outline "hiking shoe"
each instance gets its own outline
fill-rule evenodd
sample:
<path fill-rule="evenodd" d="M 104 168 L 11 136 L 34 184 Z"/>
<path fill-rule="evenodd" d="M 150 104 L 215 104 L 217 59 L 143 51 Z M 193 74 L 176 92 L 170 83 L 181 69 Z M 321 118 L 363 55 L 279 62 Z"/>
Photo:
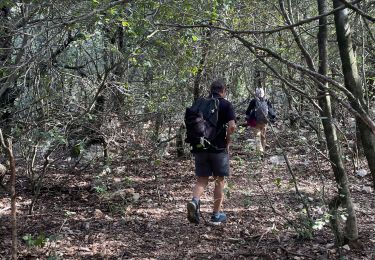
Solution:
<path fill-rule="evenodd" d="M 199 201 L 197 204 L 196 202 L 192 200 L 193 201 L 188 202 L 187 207 L 187 216 L 188 220 L 192 223 L 199 224 L 199 212 L 198 214 L 199 206 Z"/>
<path fill-rule="evenodd" d="M 225 223 L 227 220 L 226 214 L 222 212 L 214 214 L 211 217 L 211 221 L 214 225 L 215 224 Z"/>

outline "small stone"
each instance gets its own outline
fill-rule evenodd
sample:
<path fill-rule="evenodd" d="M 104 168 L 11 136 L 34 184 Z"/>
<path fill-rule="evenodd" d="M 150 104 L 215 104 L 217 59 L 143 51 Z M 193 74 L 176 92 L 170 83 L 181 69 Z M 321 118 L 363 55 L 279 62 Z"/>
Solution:
<path fill-rule="evenodd" d="M 324 212 L 322 208 L 321 207 L 317 207 L 316 210 L 317 214 L 322 215 Z"/>
<path fill-rule="evenodd" d="M 107 220 L 112 221 L 113 219 L 113 218 L 107 215 L 106 215 L 103 217 Z"/>
<path fill-rule="evenodd" d="M 347 244 L 343 246 L 343 250 L 344 249 L 348 251 L 350 251 L 350 249 L 349 244 L 348 246 Z"/>
<path fill-rule="evenodd" d="M 85 247 L 81 247 L 80 246 L 79 251 L 91 252 L 91 250 L 89 248 Z"/>
<path fill-rule="evenodd" d="M 366 170 L 365 169 L 361 169 L 356 171 L 357 176 L 362 177 L 366 176 L 368 174 Z"/>
<path fill-rule="evenodd" d="M 134 193 L 133 196 L 133 201 L 136 202 L 140 199 L 140 194 L 138 193 Z"/>
<path fill-rule="evenodd" d="M 95 209 L 94 212 L 94 217 L 97 218 L 102 218 L 104 216 L 103 212 L 99 209 Z"/>
<path fill-rule="evenodd" d="M 368 186 L 363 186 L 362 189 L 364 191 L 367 193 L 372 193 L 372 187 Z"/>
<path fill-rule="evenodd" d="M 275 165 L 278 165 L 282 163 L 283 158 L 280 157 L 282 156 L 271 156 L 270 158 L 270 162 Z"/>

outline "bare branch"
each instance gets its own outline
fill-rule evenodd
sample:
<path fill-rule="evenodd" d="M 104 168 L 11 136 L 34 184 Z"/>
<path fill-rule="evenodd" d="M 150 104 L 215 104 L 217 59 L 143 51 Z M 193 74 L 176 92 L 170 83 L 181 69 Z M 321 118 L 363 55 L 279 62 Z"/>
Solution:
<path fill-rule="evenodd" d="M 279 26 L 275 28 L 263 30 L 234 30 L 227 27 L 216 26 L 212 25 L 204 24 L 184 25 L 180 24 L 162 24 L 160 23 L 155 25 L 185 29 L 194 28 L 209 28 L 216 29 L 228 32 L 234 34 L 251 34 L 255 35 L 260 34 L 269 34 L 273 33 L 278 32 L 292 28 L 320 19 L 322 17 L 331 15 L 337 11 L 344 9 L 345 9 L 345 6 L 344 6 L 333 9 L 332 11 L 313 17 L 302 20 L 293 24 L 283 26 Z M 356 0 L 352 2 L 351 3 L 351 4 L 355 4 L 360 2 L 363 0 Z M 217 21 L 220 22 L 222 21 Z"/>
<path fill-rule="evenodd" d="M 338 0 L 341 2 L 348 8 L 351 9 L 368 20 L 374 22 L 375 22 L 375 18 L 368 14 L 362 10 L 358 8 L 353 4 L 355 3 L 348 3 L 347 1 L 343 0 Z"/>
<path fill-rule="evenodd" d="M 329 83 L 337 89 L 346 95 L 350 101 L 353 109 L 349 111 L 355 110 L 357 115 L 362 119 L 364 123 L 368 125 L 371 130 L 375 133 L 375 123 L 365 110 L 362 105 L 359 101 L 352 93 L 339 83 L 331 78 L 323 75 L 315 71 L 306 68 L 301 65 L 292 62 L 282 57 L 273 51 L 267 48 L 256 45 L 248 41 L 242 37 L 236 34 L 233 34 L 233 37 L 237 38 L 243 45 L 249 49 L 253 48 L 256 49 L 261 50 L 267 53 L 272 57 L 289 66 L 293 68 L 306 73 L 312 77 L 316 79 L 316 82 L 321 84 L 320 80 L 321 81 Z M 330 92 L 330 94 L 335 94 L 329 89 L 326 90 Z"/>

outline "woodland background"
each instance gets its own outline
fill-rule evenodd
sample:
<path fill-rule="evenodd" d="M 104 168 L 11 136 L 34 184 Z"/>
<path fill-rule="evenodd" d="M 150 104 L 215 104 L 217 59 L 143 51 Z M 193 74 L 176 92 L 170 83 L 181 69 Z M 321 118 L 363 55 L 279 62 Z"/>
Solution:
<path fill-rule="evenodd" d="M 4 259 L 160 259 L 192 258 L 313 259 L 373 259 L 375 254 L 374 192 L 375 184 L 375 1 L 357 1 L 331 0 L 302 1 L 290 0 L 251 1 L 217 0 L 203 1 L 101 0 L 79 1 L 1 0 L 0 5 L 0 118 L 1 140 L 0 169 L 0 257 Z M 194 172 L 192 157 L 184 140 L 183 111 L 199 96 L 206 95 L 211 81 L 222 77 L 228 84 L 228 99 L 234 104 L 238 118 L 231 154 L 232 177 L 227 181 L 225 209 L 230 219 L 226 225 L 215 227 L 205 223 L 195 226 L 186 221 L 185 203 L 190 198 Z M 254 151 L 254 138 L 244 126 L 244 113 L 256 87 L 264 87 L 277 112 L 277 122 L 268 130 L 269 146 L 264 159 Z M 208 189 L 202 208 L 203 215 L 209 215 L 210 193 Z"/>

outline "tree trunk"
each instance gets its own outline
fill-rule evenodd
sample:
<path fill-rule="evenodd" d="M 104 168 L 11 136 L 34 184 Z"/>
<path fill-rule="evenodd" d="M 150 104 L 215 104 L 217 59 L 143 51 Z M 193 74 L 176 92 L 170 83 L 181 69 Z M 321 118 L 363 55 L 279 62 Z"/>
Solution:
<path fill-rule="evenodd" d="M 4 131 L 4 136 L 9 136 L 11 132 L 11 124 L 12 116 L 11 109 L 14 105 L 15 97 L 14 91 L 7 83 L 7 79 L 8 77 L 6 68 L 0 72 L 0 111 L 2 111 L 0 114 L 0 126 Z M 5 5 L 0 8 L 0 24 L 2 24 L 0 31 L 0 68 L 5 68 L 10 60 L 11 49 L 12 43 L 12 39 L 10 35 L 10 31 L 8 28 L 8 19 L 10 15 L 10 8 Z"/>
<path fill-rule="evenodd" d="M 339 229 L 339 218 L 335 217 L 331 218 L 332 227 L 335 234 L 337 245 L 343 245 L 344 241 L 344 237 L 351 241 L 356 241 L 358 238 L 358 234 L 356 217 L 352 201 L 347 177 L 342 160 L 341 150 L 337 141 L 337 136 L 335 127 L 333 123 L 331 103 L 330 97 L 323 87 L 327 87 L 327 83 L 321 82 L 324 86 L 319 86 L 318 97 L 319 95 L 319 104 L 322 109 L 320 113 L 326 139 L 329 156 L 337 185 L 338 185 L 339 197 L 338 203 L 331 203 L 330 209 L 333 216 L 337 216 L 337 208 L 341 205 L 346 208 L 347 218 L 345 232 L 343 236 Z M 327 75 L 328 68 L 327 57 L 327 17 L 323 16 L 319 20 L 318 45 L 319 49 L 319 67 L 318 72 L 323 75 Z M 318 0 L 318 6 L 319 14 L 327 13 L 327 0 Z"/>
<path fill-rule="evenodd" d="M 177 132 L 176 142 L 177 156 L 179 158 L 185 156 L 184 147 L 184 142 L 185 126 L 181 124 Z"/>
<path fill-rule="evenodd" d="M 206 29 L 207 31 L 203 34 L 202 39 L 202 49 L 201 58 L 198 65 L 198 68 L 194 81 L 193 95 L 195 101 L 196 100 L 200 97 L 201 93 L 201 91 L 200 84 L 206 61 L 209 51 L 210 47 L 211 35 L 211 29 Z"/>
<path fill-rule="evenodd" d="M 353 49 L 350 28 L 348 20 L 348 8 L 334 12 L 337 39 L 344 77 L 344 82 L 345 86 L 356 98 L 367 111 L 368 109 L 364 97 L 362 85 L 358 72 L 356 58 Z M 371 174 L 374 188 L 375 188 L 375 136 L 372 131 L 358 116 L 355 121 L 360 132 L 361 141 Z M 333 0 L 334 9 L 343 6 L 343 3 L 339 0 Z M 356 106 L 354 102 L 352 102 L 352 107 Z"/>
<path fill-rule="evenodd" d="M 11 258 L 12 260 L 16 260 L 17 258 L 17 226 L 16 203 L 16 188 L 15 190 L 16 177 L 15 162 L 13 154 L 11 138 L 7 139 L 7 143 L 5 143 L 2 131 L 0 130 L 0 137 L 1 145 L 5 150 L 7 154 L 10 164 L 10 184 L 11 206 L 11 227 L 12 231 L 11 238 L 12 243 L 11 250 Z"/>

